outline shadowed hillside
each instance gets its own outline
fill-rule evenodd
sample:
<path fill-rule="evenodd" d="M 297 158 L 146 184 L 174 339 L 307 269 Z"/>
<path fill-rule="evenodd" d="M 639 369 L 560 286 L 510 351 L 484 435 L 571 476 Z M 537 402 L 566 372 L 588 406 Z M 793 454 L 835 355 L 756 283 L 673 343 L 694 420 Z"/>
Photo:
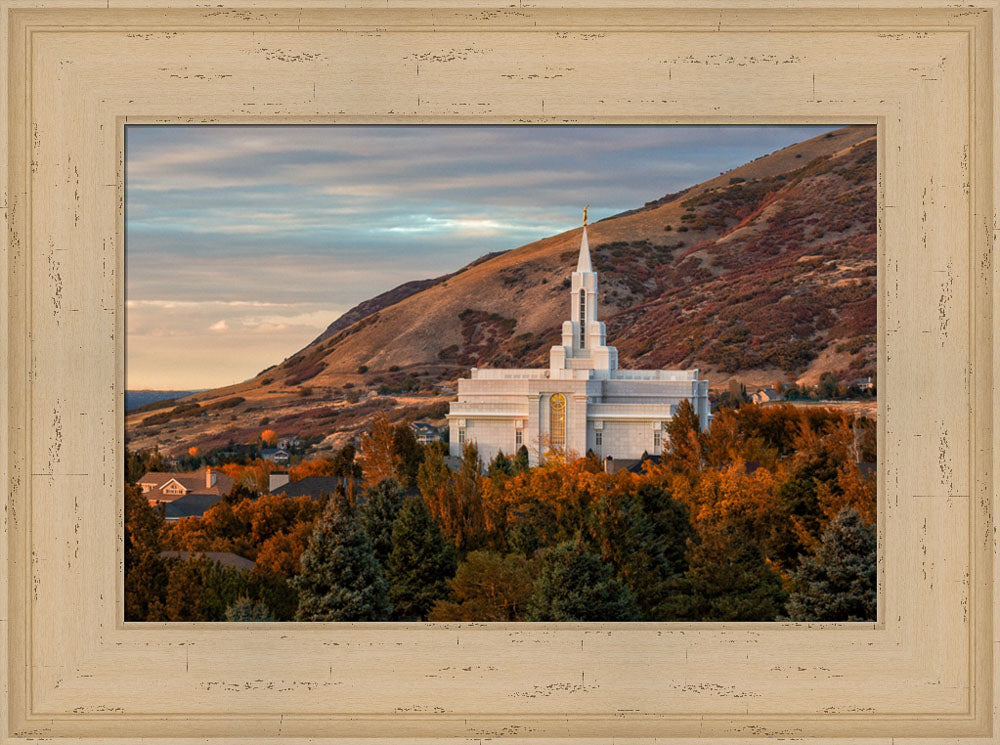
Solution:
<path fill-rule="evenodd" d="M 751 385 L 778 380 L 815 384 L 824 371 L 843 379 L 874 375 L 876 314 L 876 144 L 873 126 L 851 126 L 767 155 L 709 181 L 588 226 L 592 257 L 600 282 L 599 316 L 607 323 L 608 343 L 618 347 L 623 368 L 698 367 L 716 390 L 736 378 Z M 241 384 L 194 394 L 168 408 L 131 414 L 126 421 L 131 448 L 159 446 L 171 453 L 197 444 L 203 451 L 256 437 L 265 424 L 282 435 L 326 437 L 330 446 L 346 441 L 380 409 L 391 410 L 393 418 L 441 418 L 454 380 L 470 366 L 538 366 L 546 364 L 549 346 L 558 342 L 561 322 L 569 316 L 568 284 L 580 241 L 579 228 L 496 255 L 487 256 L 448 276 L 407 283 L 356 306 L 300 352 Z"/>

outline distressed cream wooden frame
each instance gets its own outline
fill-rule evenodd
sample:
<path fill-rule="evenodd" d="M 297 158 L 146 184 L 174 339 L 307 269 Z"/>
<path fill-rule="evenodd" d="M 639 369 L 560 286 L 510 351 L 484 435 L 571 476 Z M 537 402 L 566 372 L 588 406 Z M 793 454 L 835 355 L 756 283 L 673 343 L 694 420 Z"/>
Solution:
<path fill-rule="evenodd" d="M 182 0 L 1 0 L 5 116 L 3 295 L 0 471 L 7 488 L 1 549 L 2 742 L 210 739 L 214 742 L 412 740 L 543 742 L 757 741 L 797 738 L 819 741 L 992 743 L 997 723 L 995 502 L 996 496 L 994 293 L 997 1 L 771 2 L 720 0 L 701 10 L 681 0 L 633 0 L 610 9 L 588 0 L 500 8 L 481 0 L 324 3 L 306 0 L 277 11 L 256 0 L 223 0 L 224 7 Z M 876 624 L 409 624 L 277 625 L 122 624 L 121 602 L 122 389 L 123 385 L 122 133 L 125 122 L 877 122 L 879 127 L 880 614 Z"/>

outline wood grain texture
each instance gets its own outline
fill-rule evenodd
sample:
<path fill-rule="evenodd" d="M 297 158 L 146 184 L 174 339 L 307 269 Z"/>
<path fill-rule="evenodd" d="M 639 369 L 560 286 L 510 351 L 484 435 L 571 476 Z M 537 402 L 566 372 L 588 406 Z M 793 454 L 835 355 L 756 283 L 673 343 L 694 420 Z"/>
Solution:
<path fill-rule="evenodd" d="M 992 520 L 998 488 L 993 373 L 1000 359 L 992 334 L 997 278 L 991 251 L 997 232 L 997 2 L 950 5 L 896 0 L 837 8 L 817 0 L 786 6 L 726 0 L 699 10 L 671 0 L 624 1 L 611 10 L 588 0 L 499 8 L 485 2 L 298 3 L 278 11 L 251 0 L 209 8 L 187 1 L 0 0 L 4 75 L 3 247 L 0 414 L 0 474 L 7 485 L 0 567 L 9 592 L 0 594 L 3 741 L 100 742 L 112 737 L 210 741 L 411 742 L 416 738 L 469 742 L 753 742 L 794 738 L 818 743 L 992 742 L 997 722 L 996 537 Z M 122 623 L 122 426 L 124 381 L 123 126 L 143 122 L 663 122 L 877 122 L 879 129 L 879 618 L 876 624 L 126 624 Z"/>

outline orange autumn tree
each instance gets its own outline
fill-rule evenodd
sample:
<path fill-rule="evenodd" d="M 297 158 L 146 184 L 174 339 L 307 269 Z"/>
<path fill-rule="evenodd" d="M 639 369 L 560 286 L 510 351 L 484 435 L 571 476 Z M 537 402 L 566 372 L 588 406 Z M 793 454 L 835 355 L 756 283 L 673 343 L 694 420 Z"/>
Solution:
<path fill-rule="evenodd" d="M 261 441 L 269 447 L 274 447 L 277 441 L 277 433 L 272 429 L 265 429 L 260 436 Z"/>
<path fill-rule="evenodd" d="M 288 470 L 290 482 L 294 482 L 310 476 L 330 476 L 335 475 L 335 467 L 333 461 L 328 458 L 314 458 L 307 460 L 303 460 L 299 463 L 290 467 Z"/>
<path fill-rule="evenodd" d="M 443 453 L 438 448 L 429 448 L 424 461 L 418 469 L 417 485 L 428 509 L 444 534 L 462 551 L 474 549 L 483 545 L 486 537 L 486 523 L 483 504 L 483 488 L 488 479 L 481 475 L 482 463 L 474 444 L 466 443 L 463 447 L 462 463 L 457 473 L 452 471 L 445 463 Z"/>
<path fill-rule="evenodd" d="M 220 465 L 218 469 L 233 479 L 234 483 L 246 486 L 256 493 L 264 494 L 269 491 L 269 476 L 272 472 L 280 471 L 281 467 L 273 462 L 259 458 L 246 465 L 231 463 Z"/>
<path fill-rule="evenodd" d="M 383 480 L 390 478 L 398 480 L 399 460 L 394 443 L 394 430 L 385 414 L 381 412 L 375 416 L 371 430 L 361 435 L 359 462 L 363 472 L 363 481 L 365 488 L 373 487 Z"/>

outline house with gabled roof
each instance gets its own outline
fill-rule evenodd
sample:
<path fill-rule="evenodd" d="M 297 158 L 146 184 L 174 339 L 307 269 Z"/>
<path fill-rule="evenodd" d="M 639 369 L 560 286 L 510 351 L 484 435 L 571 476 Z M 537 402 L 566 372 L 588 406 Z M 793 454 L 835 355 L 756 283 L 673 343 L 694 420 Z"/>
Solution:
<path fill-rule="evenodd" d="M 189 503 L 205 504 L 213 500 L 207 498 L 214 497 L 216 502 L 230 491 L 234 480 L 225 474 L 206 466 L 205 468 L 187 472 L 148 472 L 138 479 L 137 484 L 151 505 L 168 504 L 182 499 Z"/>

